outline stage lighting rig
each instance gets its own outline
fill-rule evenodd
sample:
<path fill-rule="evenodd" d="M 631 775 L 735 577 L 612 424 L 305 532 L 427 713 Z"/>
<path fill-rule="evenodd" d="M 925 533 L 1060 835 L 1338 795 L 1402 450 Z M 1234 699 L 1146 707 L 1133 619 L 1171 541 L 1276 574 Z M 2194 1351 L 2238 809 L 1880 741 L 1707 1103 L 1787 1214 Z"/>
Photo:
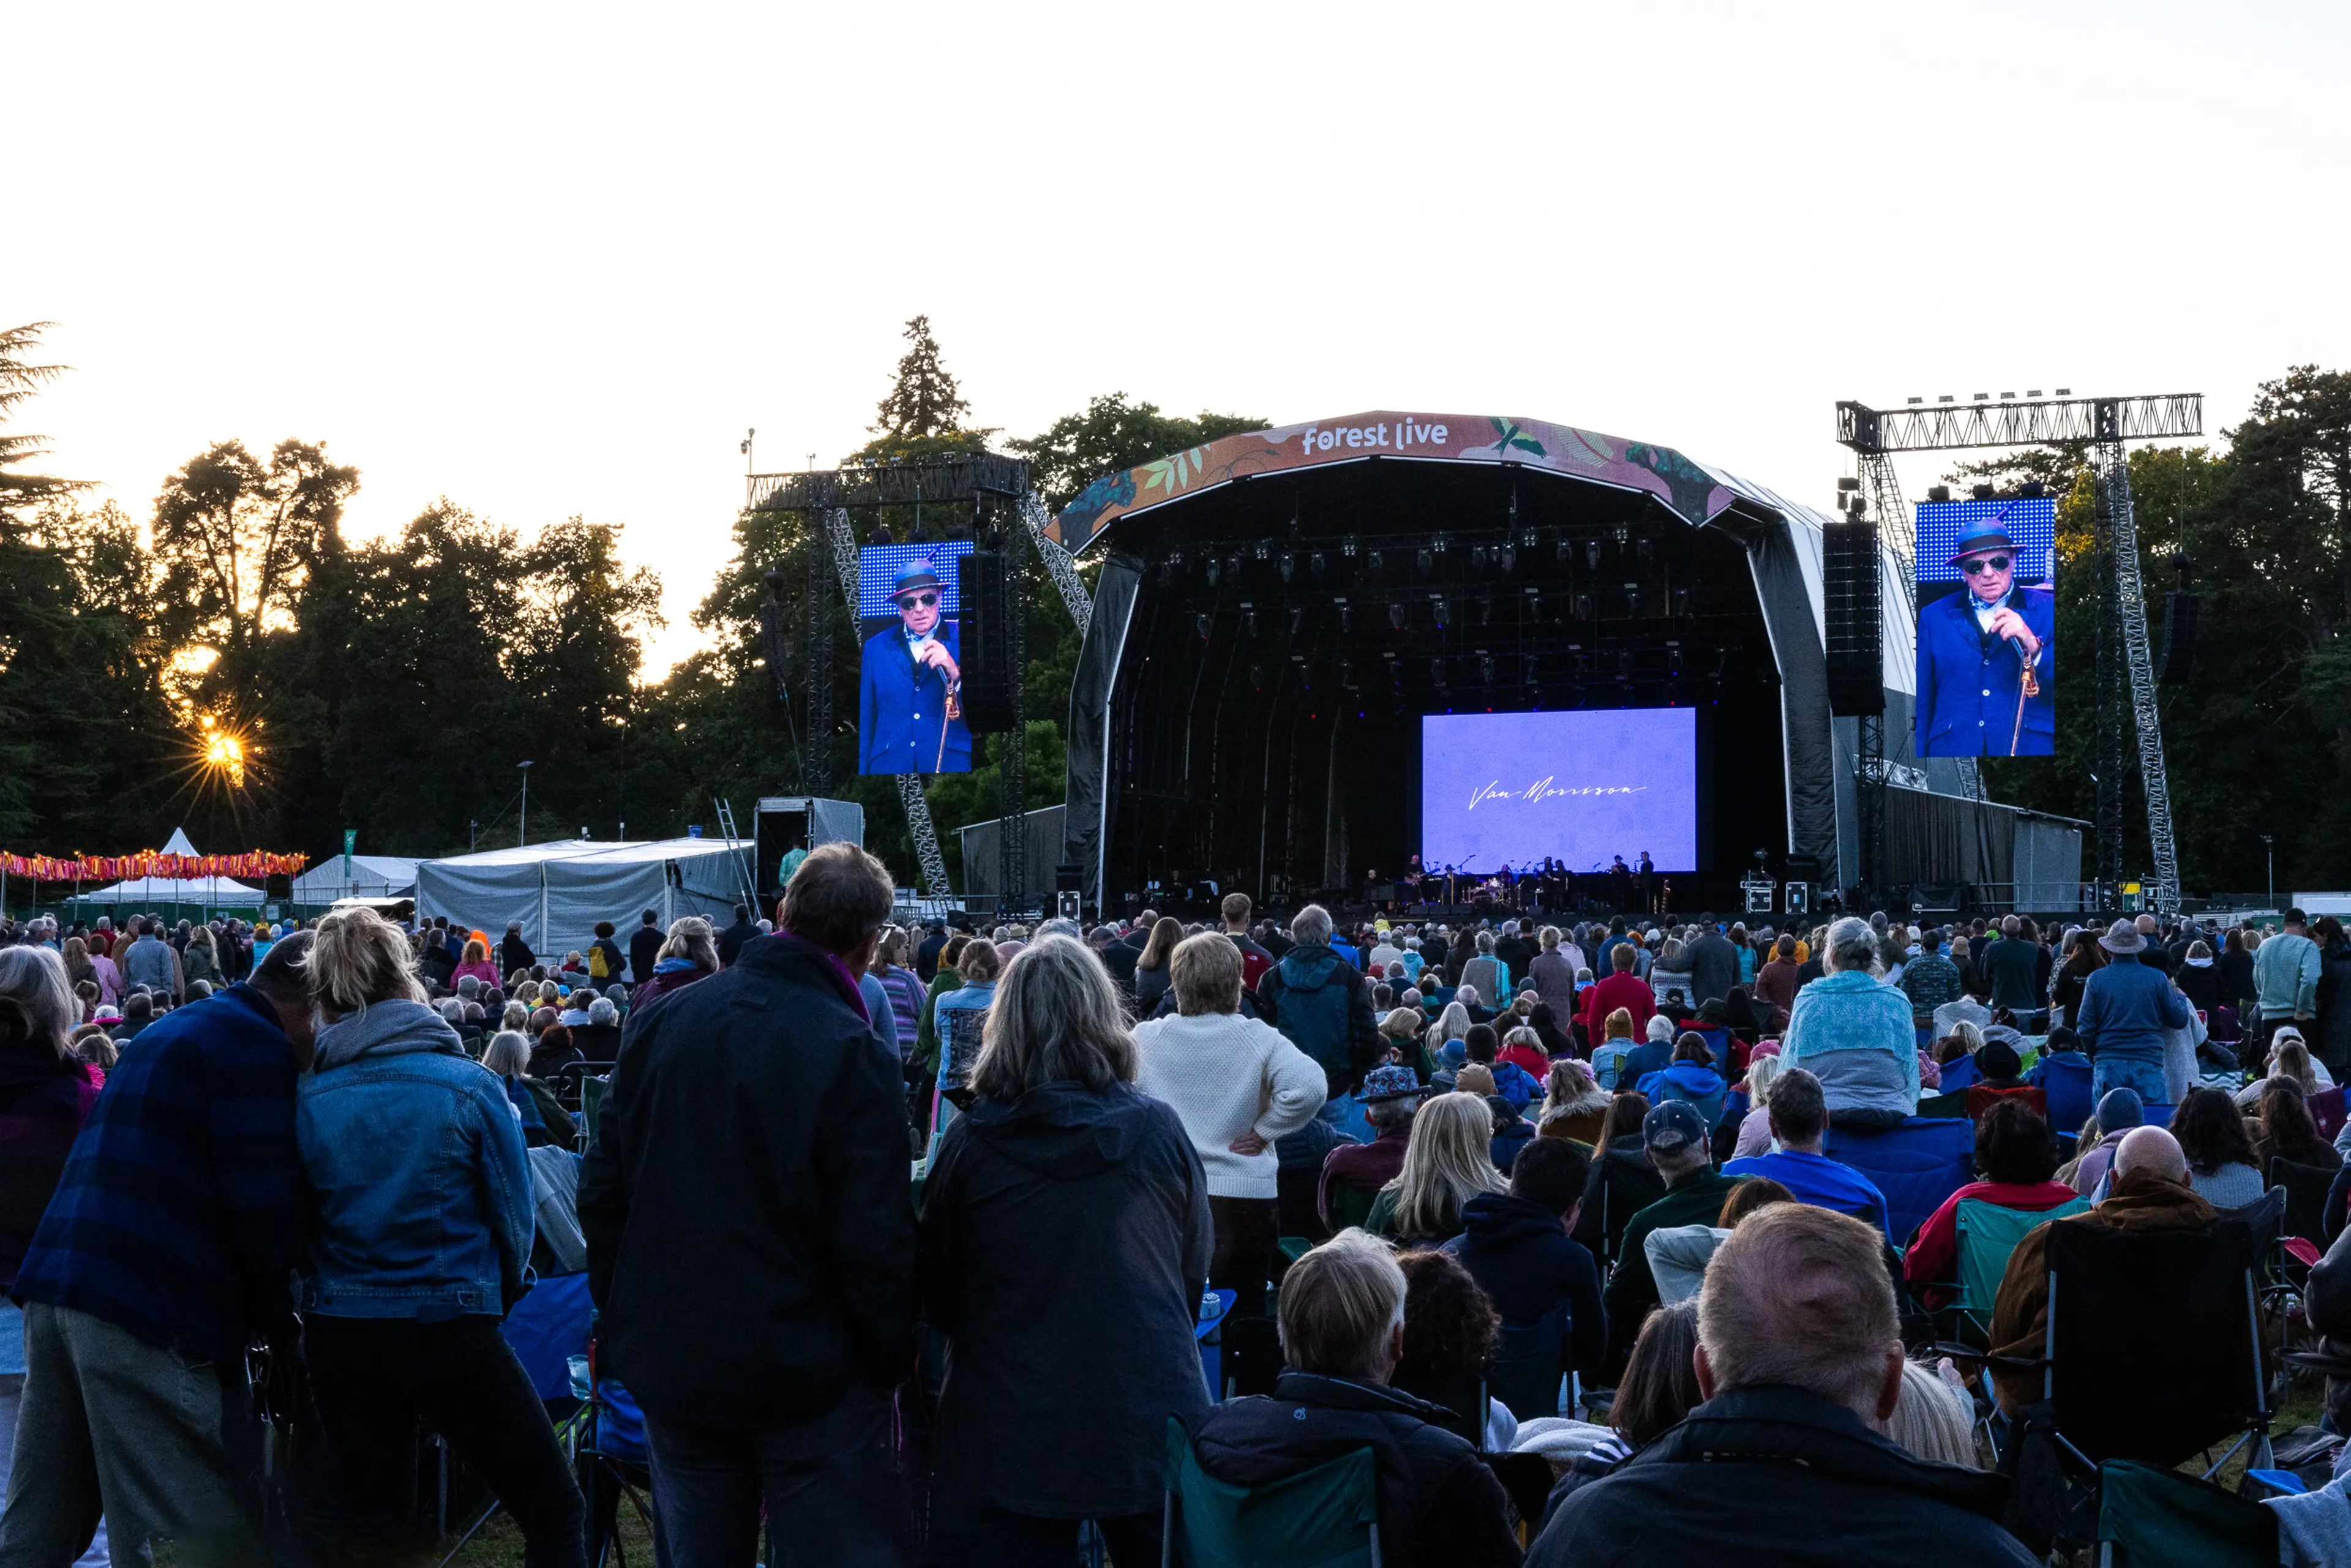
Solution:
<path fill-rule="evenodd" d="M 1213 621 L 1209 612 L 1196 612 L 1195 621 L 1198 634 L 1204 642 L 1209 640 L 1212 632 Z"/>
<path fill-rule="evenodd" d="M 1247 636 L 1254 641 L 1259 635 L 1258 615 L 1253 609 L 1248 609 L 1245 617 L 1245 628 Z"/>
<path fill-rule="evenodd" d="M 1286 586 L 1292 581 L 1295 569 L 1295 558 L 1291 552 L 1284 550 L 1280 557 L 1278 564 L 1280 579 Z"/>
<path fill-rule="evenodd" d="M 1588 570 L 1596 570 L 1601 561 L 1603 546 L 1597 538 L 1587 540 L 1585 547 L 1585 554 Z"/>
<path fill-rule="evenodd" d="M 1419 572 L 1425 579 L 1432 574 L 1434 566 L 1434 559 L 1432 552 L 1429 549 L 1421 549 L 1416 553 L 1416 562 Z"/>
<path fill-rule="evenodd" d="M 1405 626 L 1406 618 L 1406 609 L 1401 601 L 1391 600 L 1388 605 L 1388 619 L 1392 629 L 1401 629 Z"/>
<path fill-rule="evenodd" d="M 1447 598 L 1441 594 L 1433 594 L 1432 599 L 1436 623 L 1441 631 L 1450 621 L 1449 603 Z"/>
<path fill-rule="evenodd" d="M 1314 551 L 1309 558 L 1310 571 L 1317 582 L 1326 580 L 1328 573 L 1327 555 L 1321 551 Z"/>
<path fill-rule="evenodd" d="M 1208 586 L 1213 588 L 1217 585 L 1221 572 L 1221 566 L 1217 558 L 1212 555 L 1205 562 L 1205 575 Z"/>
<path fill-rule="evenodd" d="M 1514 572 L 1517 555 L 1516 546 L 1505 541 L 1496 551 L 1495 558 L 1499 570 L 1505 576 Z"/>

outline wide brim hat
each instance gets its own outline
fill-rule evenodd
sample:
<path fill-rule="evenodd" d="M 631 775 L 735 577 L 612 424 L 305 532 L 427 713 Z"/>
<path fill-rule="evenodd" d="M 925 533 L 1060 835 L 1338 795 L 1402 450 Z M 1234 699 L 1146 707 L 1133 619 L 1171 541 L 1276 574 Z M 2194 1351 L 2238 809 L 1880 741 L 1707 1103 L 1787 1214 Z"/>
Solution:
<path fill-rule="evenodd" d="M 1967 557 L 1992 549 L 2006 549 L 2013 552 L 2017 548 L 2002 523 L 1992 522 L 1970 526 L 1960 537 L 1954 553 L 1947 565 L 1955 568 Z"/>
<path fill-rule="evenodd" d="M 1357 1096 L 1359 1103 L 1369 1104 L 1409 1098 L 1424 1098 L 1431 1092 L 1418 1079 L 1411 1069 L 1398 1065 L 1390 1065 L 1375 1069 L 1366 1075 Z"/>
<path fill-rule="evenodd" d="M 2137 954 L 2145 950 L 2147 946 L 2146 937 L 2137 930 L 2134 921 L 2118 918 L 2109 928 L 2107 932 L 2099 937 L 2099 945 L 2107 951 L 2120 955 Z"/>
<path fill-rule="evenodd" d="M 935 590 L 944 586 L 931 560 L 925 559 L 911 562 L 899 572 L 894 579 L 891 597 L 894 600 L 909 592 L 927 588 Z"/>

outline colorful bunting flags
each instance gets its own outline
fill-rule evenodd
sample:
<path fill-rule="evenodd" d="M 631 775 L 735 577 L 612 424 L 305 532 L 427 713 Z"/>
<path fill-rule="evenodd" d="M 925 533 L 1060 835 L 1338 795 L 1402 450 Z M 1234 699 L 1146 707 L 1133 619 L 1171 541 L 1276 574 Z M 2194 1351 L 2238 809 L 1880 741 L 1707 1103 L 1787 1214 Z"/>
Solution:
<path fill-rule="evenodd" d="M 102 883 L 148 878 L 195 882 L 217 876 L 255 881 L 272 875 L 299 875 L 306 863 L 306 856 L 254 851 L 243 853 L 189 856 L 146 851 L 129 855 L 63 857 L 0 853 L 0 866 L 8 875 L 48 882 L 79 881 Z"/>

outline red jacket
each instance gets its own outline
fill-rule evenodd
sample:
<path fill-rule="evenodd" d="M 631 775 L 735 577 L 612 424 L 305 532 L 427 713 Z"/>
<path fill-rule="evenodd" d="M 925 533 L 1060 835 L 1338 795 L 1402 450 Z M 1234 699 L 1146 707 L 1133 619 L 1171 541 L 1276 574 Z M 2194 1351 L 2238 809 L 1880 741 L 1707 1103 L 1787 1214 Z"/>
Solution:
<path fill-rule="evenodd" d="M 1546 1084 L 1551 1064 L 1550 1058 L 1539 1049 L 1521 1045 L 1505 1048 L 1498 1053 L 1497 1061 L 1515 1063 L 1535 1079 L 1539 1085 Z"/>
<path fill-rule="evenodd" d="M 1650 986 L 1629 971 L 1614 973 L 1587 988 L 1582 995 L 1584 1004 L 1583 1017 L 1589 1038 L 1597 1042 L 1606 1037 L 1605 1023 L 1610 1012 L 1621 1008 L 1630 1012 L 1633 1022 L 1632 1039 L 1644 1040 L 1648 1020 L 1656 1014 L 1655 994 Z"/>
<path fill-rule="evenodd" d="M 2081 1197 L 2070 1186 L 2054 1181 L 2029 1185 L 1975 1182 L 1959 1187 L 1922 1225 L 1904 1257 L 1904 1277 L 1912 1291 L 1929 1309 L 1940 1307 L 1953 1299 L 1956 1292 L 1945 1287 L 1957 1277 L 1956 1212 L 1961 1200 L 1975 1199 L 2012 1209 L 2037 1213 L 2056 1207 Z"/>

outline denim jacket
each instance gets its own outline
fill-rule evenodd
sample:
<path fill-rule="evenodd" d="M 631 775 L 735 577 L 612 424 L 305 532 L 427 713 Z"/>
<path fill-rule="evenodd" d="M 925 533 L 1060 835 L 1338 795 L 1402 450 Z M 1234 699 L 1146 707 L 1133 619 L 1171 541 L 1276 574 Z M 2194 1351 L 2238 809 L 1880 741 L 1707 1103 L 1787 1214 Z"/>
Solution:
<path fill-rule="evenodd" d="M 500 1080 L 465 1055 L 455 1030 L 422 1004 L 399 1000 L 376 1003 L 319 1031 L 317 1061 L 297 1092 L 297 1134 L 308 1204 L 300 1266 L 307 1311 L 329 1316 L 438 1321 L 467 1314 L 500 1315 L 520 1290 L 534 1233 L 533 1192 L 523 1134 Z"/>

